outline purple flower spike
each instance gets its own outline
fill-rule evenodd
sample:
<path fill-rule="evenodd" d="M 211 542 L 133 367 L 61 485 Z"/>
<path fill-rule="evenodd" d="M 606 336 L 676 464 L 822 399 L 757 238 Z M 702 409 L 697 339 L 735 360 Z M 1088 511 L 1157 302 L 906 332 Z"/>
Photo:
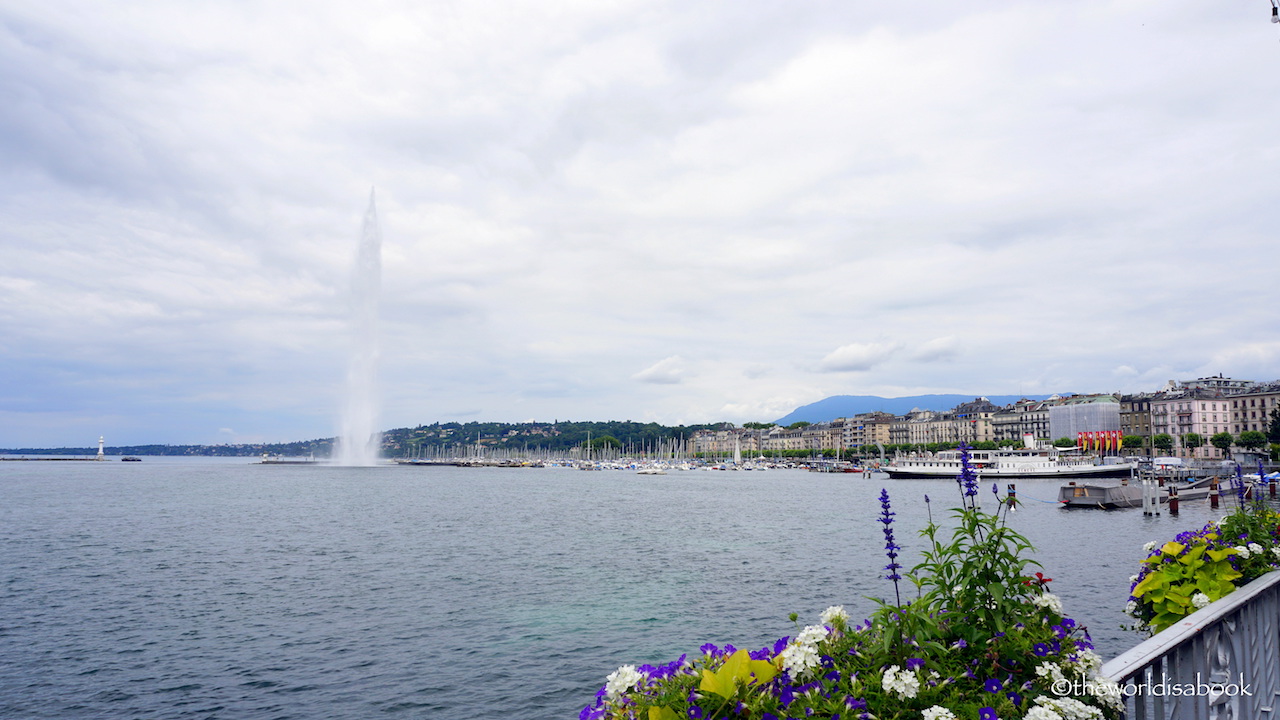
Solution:
<path fill-rule="evenodd" d="M 884 568 L 888 573 L 885 577 L 894 583 L 896 604 L 901 605 L 898 583 L 902 576 L 898 573 L 902 566 L 897 562 L 898 552 L 902 548 L 896 544 L 892 529 L 893 518 L 896 513 L 891 511 L 890 499 L 886 489 L 882 488 L 880 499 L 882 510 L 879 520 L 884 526 L 883 530 L 886 542 L 885 546 L 886 554 L 891 562 Z"/>
<path fill-rule="evenodd" d="M 971 448 L 967 443 L 963 443 L 959 446 L 961 465 L 961 472 L 957 477 L 957 481 L 961 488 L 963 498 L 973 497 L 977 495 L 977 490 L 978 476 L 971 463 Z"/>

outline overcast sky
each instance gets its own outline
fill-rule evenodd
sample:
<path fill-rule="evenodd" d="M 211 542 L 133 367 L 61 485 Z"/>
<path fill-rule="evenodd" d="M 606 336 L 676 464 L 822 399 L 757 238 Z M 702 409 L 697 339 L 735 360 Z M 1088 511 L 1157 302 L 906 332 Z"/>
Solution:
<path fill-rule="evenodd" d="M 349 288 L 364 211 L 374 188 L 383 241 L 380 428 L 448 421 L 636 420 L 669 423 L 770 420 L 828 395 L 999 394 L 1158 390 L 1166 381 L 1216 374 L 1263 381 L 1280 378 L 1275 276 L 1280 254 L 1280 31 L 1265 0 L 1107 0 L 946 3 L 685 1 L 88 2 L 0 3 L 0 447 L 112 444 L 283 441 L 333 436 L 350 352 Z"/>

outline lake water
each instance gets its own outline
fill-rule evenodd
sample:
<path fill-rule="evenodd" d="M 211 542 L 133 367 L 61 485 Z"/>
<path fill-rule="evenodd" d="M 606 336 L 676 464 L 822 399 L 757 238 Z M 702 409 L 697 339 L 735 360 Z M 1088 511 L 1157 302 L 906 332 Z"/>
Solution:
<path fill-rule="evenodd" d="M 794 631 L 789 612 L 808 624 L 828 605 L 842 604 L 859 620 L 875 607 L 865 596 L 892 597 L 892 585 L 878 577 L 885 562 L 877 496 L 888 487 L 897 514 L 896 534 L 908 561 L 920 548 L 927 492 L 935 511 L 957 504 L 956 483 L 796 471 L 675 473 L 664 476 L 559 469 L 369 468 L 258 465 L 246 460 L 144 458 L 144 462 L 0 462 L 0 718 L 223 718 L 272 720 L 330 718 L 574 718 L 619 664 L 667 662 L 708 642 L 756 648 Z M 1141 639 L 1119 628 L 1130 582 L 1147 540 L 1165 539 L 1220 515 L 1203 501 L 1184 504 L 1181 516 L 1144 517 L 1140 511 L 1068 511 L 1055 504 L 1057 482 L 1025 481 L 1017 488 L 1024 502 L 1010 523 L 1031 540 L 1069 615 L 1088 626 L 1103 657 L 1111 657 Z"/>

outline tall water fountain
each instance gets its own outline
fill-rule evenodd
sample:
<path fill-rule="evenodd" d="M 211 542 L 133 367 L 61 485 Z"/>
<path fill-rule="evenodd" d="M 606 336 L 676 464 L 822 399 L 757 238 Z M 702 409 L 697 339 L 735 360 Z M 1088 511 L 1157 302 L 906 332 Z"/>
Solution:
<path fill-rule="evenodd" d="M 377 429 L 379 337 L 378 323 L 381 276 L 381 237 L 378 224 L 373 190 L 371 190 L 369 204 L 364 217 L 359 247 L 351 284 L 351 362 L 348 372 L 345 397 L 336 454 L 337 464 L 347 466 L 372 466 L 378 463 L 381 435 Z"/>

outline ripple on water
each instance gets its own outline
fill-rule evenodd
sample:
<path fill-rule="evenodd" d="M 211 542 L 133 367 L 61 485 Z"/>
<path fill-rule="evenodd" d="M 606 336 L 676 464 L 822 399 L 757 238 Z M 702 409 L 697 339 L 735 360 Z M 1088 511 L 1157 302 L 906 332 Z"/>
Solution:
<path fill-rule="evenodd" d="M 576 716 L 614 668 L 624 663 L 667 662 L 708 642 L 758 648 L 794 631 L 789 612 L 808 622 L 833 603 L 863 617 L 875 608 L 866 598 L 893 592 L 881 578 L 878 490 L 889 488 L 905 553 L 919 552 L 917 530 L 925 524 L 924 492 L 937 500 L 955 491 L 951 481 L 890 481 L 801 472 L 682 473 L 639 479 L 630 473 L 442 468 L 285 468 L 244 464 L 156 464 L 135 467 L 47 468 L 15 472 L 0 466 L 0 566 L 8 569 L 0 587 L 0 717 L 278 720 L 391 716 L 537 719 Z M 1214 513 L 1187 502 L 1181 518 L 1144 518 L 1139 512 L 1075 513 L 1029 501 L 1010 521 L 1042 550 L 1037 555 L 1072 615 L 1089 626 L 1104 656 L 1117 653 L 1138 639 L 1118 629 L 1125 597 L 1144 542 L 1203 524 Z M 1028 497 L 1053 497 L 1057 485 L 1027 482 L 1018 489 Z"/>

